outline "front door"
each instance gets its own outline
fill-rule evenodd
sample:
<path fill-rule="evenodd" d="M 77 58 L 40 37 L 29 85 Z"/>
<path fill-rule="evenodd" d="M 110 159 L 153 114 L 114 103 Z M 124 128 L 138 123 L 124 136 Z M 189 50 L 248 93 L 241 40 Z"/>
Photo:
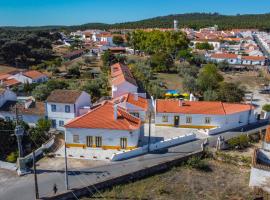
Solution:
<path fill-rule="evenodd" d="M 127 138 L 120 138 L 120 145 L 121 149 L 126 149 L 127 147 Z"/>
<path fill-rule="evenodd" d="M 174 126 L 177 127 L 179 126 L 179 116 L 174 116 Z"/>

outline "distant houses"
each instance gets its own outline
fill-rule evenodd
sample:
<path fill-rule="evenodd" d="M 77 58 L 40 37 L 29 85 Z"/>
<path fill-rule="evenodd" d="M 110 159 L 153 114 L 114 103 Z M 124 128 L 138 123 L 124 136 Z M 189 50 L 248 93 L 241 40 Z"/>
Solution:
<path fill-rule="evenodd" d="M 84 53 L 84 50 L 75 50 L 77 51 L 73 51 L 69 53 L 62 56 L 64 61 L 70 61 L 80 57 L 80 56 L 84 55 L 85 51 Z"/>
<path fill-rule="evenodd" d="M 48 80 L 48 76 L 47 75 L 40 72 L 36 70 L 29 70 L 31 71 L 20 72 L 8 78 L 10 79 L 14 79 L 24 84 L 29 83 L 29 84 L 36 83 L 42 83 L 47 81 Z"/>
<path fill-rule="evenodd" d="M 46 101 L 46 115 L 52 122 L 52 128 L 54 128 L 61 131 L 64 131 L 64 125 L 71 120 L 83 114 L 89 110 L 91 105 L 91 98 L 89 94 L 88 93 L 74 90 L 53 90 L 49 96 Z"/>

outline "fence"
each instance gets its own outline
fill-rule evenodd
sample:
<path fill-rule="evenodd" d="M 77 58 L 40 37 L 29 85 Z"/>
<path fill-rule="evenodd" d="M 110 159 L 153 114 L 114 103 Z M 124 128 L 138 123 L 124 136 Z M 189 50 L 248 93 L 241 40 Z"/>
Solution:
<path fill-rule="evenodd" d="M 183 143 L 191 141 L 196 139 L 196 134 L 194 133 L 190 133 L 192 134 L 189 134 L 173 138 L 162 141 L 152 144 L 149 145 L 151 146 L 145 145 L 136 149 L 124 152 L 114 154 L 111 159 L 113 161 L 118 161 L 126 159 L 140 155 L 147 153 L 149 148 L 150 151 L 154 151 L 166 148 L 177 145 Z"/>

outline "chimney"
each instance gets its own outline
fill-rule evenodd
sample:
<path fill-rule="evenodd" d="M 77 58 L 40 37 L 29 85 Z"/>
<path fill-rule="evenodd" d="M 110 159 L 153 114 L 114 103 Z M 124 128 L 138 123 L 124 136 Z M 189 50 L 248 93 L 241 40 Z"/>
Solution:
<path fill-rule="evenodd" d="M 118 105 L 114 105 L 113 109 L 114 107 L 114 120 L 117 120 L 118 116 Z"/>
<path fill-rule="evenodd" d="M 134 100 L 137 101 L 138 101 L 138 93 L 134 93 Z"/>
<path fill-rule="evenodd" d="M 191 92 L 190 95 L 190 101 L 194 101 L 194 96 Z"/>
<path fill-rule="evenodd" d="M 183 99 L 181 97 L 179 100 L 179 106 L 182 107 L 183 105 Z"/>

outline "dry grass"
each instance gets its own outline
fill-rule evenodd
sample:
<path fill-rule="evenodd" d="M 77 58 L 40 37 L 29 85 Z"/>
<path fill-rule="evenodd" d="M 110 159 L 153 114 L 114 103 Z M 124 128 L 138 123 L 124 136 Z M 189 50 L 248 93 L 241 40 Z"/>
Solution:
<path fill-rule="evenodd" d="M 208 172 L 201 171 L 184 167 L 177 167 L 168 172 L 158 175 L 139 181 L 121 186 L 117 186 L 110 190 L 101 194 L 107 199 L 113 199 L 144 200 L 208 200 L 233 200 L 231 199 L 240 200 L 245 200 L 252 199 L 252 190 L 248 187 L 249 177 L 249 169 L 219 162 L 211 160 L 209 161 L 209 165 L 212 170 Z M 82 200 L 94 199 L 93 197 L 91 198 L 85 198 Z M 100 197 L 97 193 L 96 197 Z"/>
<path fill-rule="evenodd" d="M 17 68 L 16 70 L 16 68 L 4 65 L 0 65 L 0 74 L 2 74 L 9 73 L 13 71 L 18 70 Z"/>
<path fill-rule="evenodd" d="M 183 86 L 182 82 L 183 80 L 178 74 L 164 73 L 158 73 L 156 76 L 157 78 L 161 80 L 167 89 L 178 90 L 183 91 Z"/>

